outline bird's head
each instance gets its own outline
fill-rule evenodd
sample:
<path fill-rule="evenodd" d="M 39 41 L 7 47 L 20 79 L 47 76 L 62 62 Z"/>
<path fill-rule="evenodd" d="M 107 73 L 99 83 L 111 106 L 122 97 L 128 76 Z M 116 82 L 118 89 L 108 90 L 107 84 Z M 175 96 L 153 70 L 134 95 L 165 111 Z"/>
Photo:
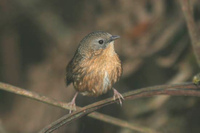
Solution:
<path fill-rule="evenodd" d="M 118 39 L 119 37 L 120 39 L 120 36 L 114 35 L 112 35 L 106 32 L 101 31 L 98 31 L 90 33 L 82 39 L 79 45 L 78 52 L 83 55 L 91 55 L 92 51 L 94 53 L 99 51 L 103 51 L 104 50 L 112 47 L 113 51 L 114 49 L 113 43 L 114 45 L 114 40 Z M 111 45 L 113 46 L 110 46 Z"/>

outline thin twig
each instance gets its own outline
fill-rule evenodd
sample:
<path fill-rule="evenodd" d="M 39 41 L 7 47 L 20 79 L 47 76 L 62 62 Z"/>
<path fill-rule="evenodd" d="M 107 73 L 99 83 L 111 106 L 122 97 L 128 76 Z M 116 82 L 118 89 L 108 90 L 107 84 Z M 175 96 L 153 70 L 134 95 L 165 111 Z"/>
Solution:
<path fill-rule="evenodd" d="M 67 103 L 57 101 L 57 100 L 47 97 L 46 96 L 37 94 L 37 93 L 25 90 L 18 87 L 13 86 L 5 83 L 0 82 L 0 89 L 3 90 L 19 95 L 24 96 L 31 99 L 35 100 L 51 105 L 64 109 L 70 109 L 67 104 Z M 138 131 L 144 130 L 148 131 L 152 129 L 150 129 L 145 127 L 139 126 L 134 125 L 133 123 L 131 124 L 126 121 L 116 118 L 100 113 L 96 112 L 92 112 L 94 113 L 89 114 L 89 117 L 111 124 L 125 128 L 127 128 L 131 130 Z M 78 110 L 82 108 L 79 107 L 76 107 Z"/>
<path fill-rule="evenodd" d="M 179 0 L 182 8 L 182 10 L 184 14 L 187 25 L 189 32 L 189 33 L 192 43 L 193 48 L 196 58 L 197 61 L 200 68 L 200 39 L 199 37 L 200 35 L 198 31 L 198 28 L 195 23 L 192 12 L 193 12 L 193 5 L 190 6 L 189 1 L 190 0 Z"/>
<path fill-rule="evenodd" d="M 133 99 L 145 97 L 148 97 L 156 95 L 162 95 L 181 96 L 195 96 L 200 97 L 200 88 L 192 83 L 183 83 L 181 84 L 169 85 L 165 85 L 149 87 L 136 90 L 128 92 L 123 94 L 123 96 L 125 100 L 129 99 Z M 109 105 L 113 103 L 117 102 L 118 100 L 115 101 L 113 98 L 109 98 L 104 100 L 103 100 L 89 105 L 84 107 L 79 110 L 72 113 L 73 114 L 68 114 L 59 119 L 46 127 L 39 132 L 40 133 L 50 133 L 65 124 L 68 124 L 90 113 L 105 106 Z M 149 133 L 156 132 L 151 130 L 148 131 L 144 129 L 145 130 L 139 132 L 147 132 Z"/>

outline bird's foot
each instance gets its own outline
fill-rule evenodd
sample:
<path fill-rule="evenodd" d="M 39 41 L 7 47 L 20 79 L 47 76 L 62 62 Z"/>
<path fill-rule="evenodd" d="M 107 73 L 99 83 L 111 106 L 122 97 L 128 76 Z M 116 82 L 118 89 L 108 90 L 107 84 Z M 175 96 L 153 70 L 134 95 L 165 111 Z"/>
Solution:
<path fill-rule="evenodd" d="M 78 94 L 78 92 L 76 92 L 71 102 L 67 104 L 69 108 L 69 113 L 72 113 L 72 111 L 76 111 L 76 105 L 75 101 Z"/>
<path fill-rule="evenodd" d="M 72 113 L 72 111 L 76 111 L 76 106 L 75 101 L 72 101 L 67 104 L 67 105 L 69 108 L 69 113 Z"/>
<path fill-rule="evenodd" d="M 122 107 L 122 100 L 124 100 L 124 98 L 117 90 L 113 88 L 113 92 L 114 92 L 113 98 L 114 100 L 119 99 L 119 102 Z"/>

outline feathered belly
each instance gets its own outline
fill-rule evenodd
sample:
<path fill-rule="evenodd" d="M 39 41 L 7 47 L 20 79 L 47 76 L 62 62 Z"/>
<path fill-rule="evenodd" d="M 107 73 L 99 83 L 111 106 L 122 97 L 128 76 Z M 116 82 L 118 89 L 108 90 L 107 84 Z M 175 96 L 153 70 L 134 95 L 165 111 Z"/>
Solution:
<path fill-rule="evenodd" d="M 86 84 L 87 84 L 86 86 L 81 89 L 83 90 L 78 90 L 82 93 L 81 94 L 89 96 L 97 96 L 101 95 L 105 93 L 110 89 L 111 89 L 112 86 L 107 72 L 105 70 L 104 74 L 101 74 L 97 75 L 89 80 Z"/>
<path fill-rule="evenodd" d="M 105 93 L 109 90 L 111 89 L 113 84 L 118 81 L 118 80 L 121 75 L 121 66 L 120 59 L 119 61 L 117 54 L 116 57 L 111 59 L 113 60 L 105 61 L 105 59 L 97 59 L 91 60 L 82 64 L 81 68 L 75 79 L 74 84 L 75 89 L 81 93 L 81 94 L 89 96 L 98 96 Z"/>

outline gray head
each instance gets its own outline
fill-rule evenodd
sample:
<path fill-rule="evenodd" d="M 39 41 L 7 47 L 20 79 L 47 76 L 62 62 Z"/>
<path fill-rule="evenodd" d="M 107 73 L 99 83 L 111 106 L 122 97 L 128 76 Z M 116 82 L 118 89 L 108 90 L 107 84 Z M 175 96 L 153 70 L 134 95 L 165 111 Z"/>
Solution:
<path fill-rule="evenodd" d="M 90 33 L 82 39 L 79 45 L 78 51 L 82 54 L 84 54 L 86 52 L 92 51 L 96 51 L 102 49 L 106 49 L 110 43 L 114 41 L 114 40 L 119 38 L 121 36 L 113 35 L 112 35 L 106 32 L 102 31 L 98 31 Z"/>

